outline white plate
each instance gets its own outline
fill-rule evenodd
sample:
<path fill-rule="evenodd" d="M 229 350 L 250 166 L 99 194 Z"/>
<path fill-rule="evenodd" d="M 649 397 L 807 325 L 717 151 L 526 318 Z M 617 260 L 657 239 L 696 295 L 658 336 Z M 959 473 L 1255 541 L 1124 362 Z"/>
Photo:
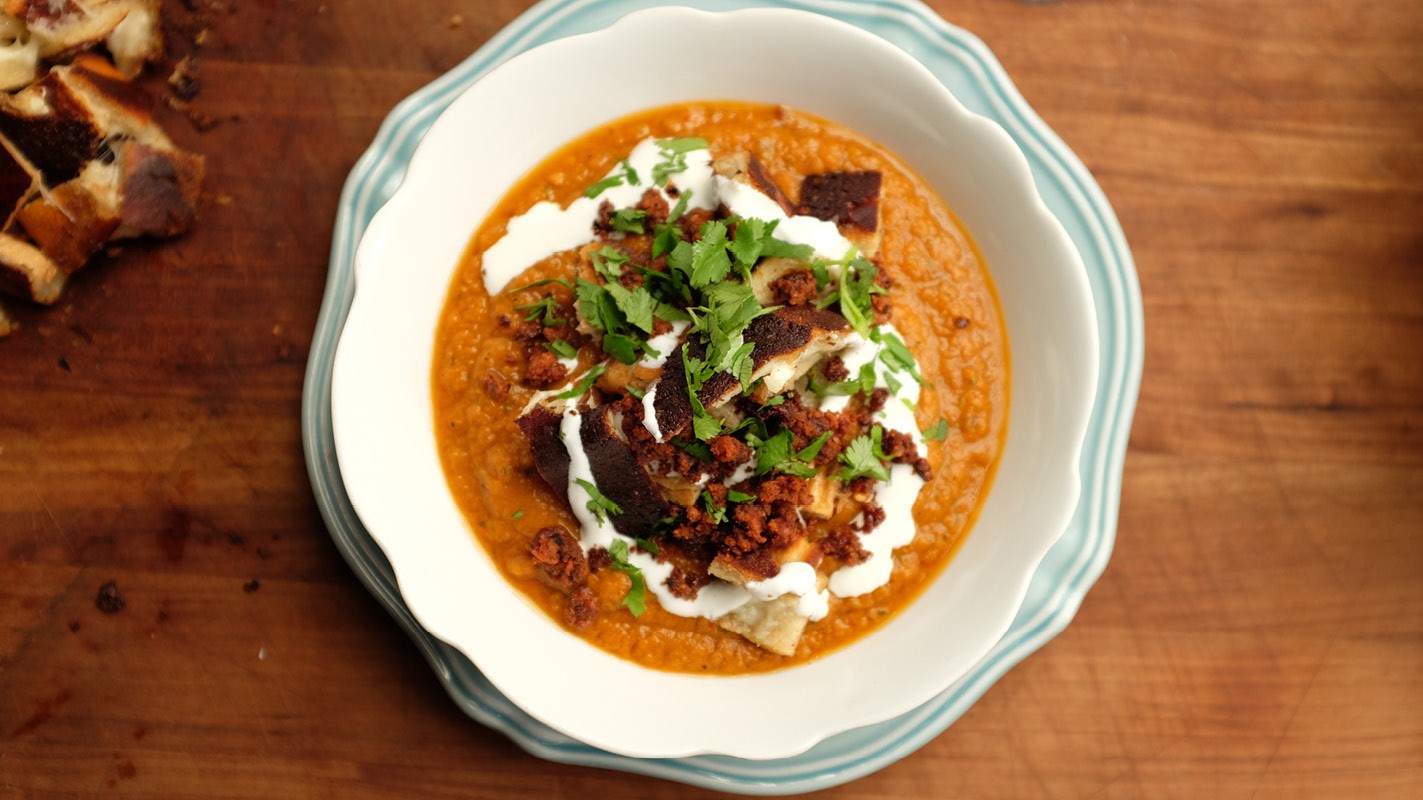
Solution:
<path fill-rule="evenodd" d="M 336 450 L 352 504 L 391 562 L 408 606 L 425 629 L 464 652 L 502 693 L 537 719 L 581 741 L 616 753 L 650 758 L 710 753 L 757 759 L 789 757 L 835 733 L 897 716 L 939 694 L 989 650 L 1007 628 L 1036 565 L 1063 529 L 1079 497 L 1078 458 L 1096 384 L 1098 344 L 1091 297 L 1083 266 L 1068 237 L 1035 192 L 1026 159 L 996 123 L 966 111 L 928 71 L 897 48 L 857 28 L 809 13 L 763 9 L 714 14 L 669 7 L 634 14 L 602 32 L 560 40 L 518 56 L 485 76 L 450 106 L 422 140 L 401 187 L 369 226 L 356 257 L 356 295 L 335 357 L 332 409 Z M 433 335 L 449 279 L 473 230 L 512 183 L 559 146 L 597 124 L 646 107 L 709 96 L 783 103 L 838 121 L 889 147 L 933 184 L 974 236 L 998 283 L 1013 348 L 1013 401 L 1007 446 L 980 521 L 955 559 L 918 601 L 877 632 L 849 647 L 803 666 L 764 675 L 714 678 L 657 672 L 617 659 L 568 634 L 506 584 L 468 530 L 448 491 L 434 443 L 429 377 Z M 637 92 L 608 92 L 606 75 L 639 74 Z M 653 44 L 661 51 L 714 56 L 666 58 L 649 72 L 642 57 Z"/>

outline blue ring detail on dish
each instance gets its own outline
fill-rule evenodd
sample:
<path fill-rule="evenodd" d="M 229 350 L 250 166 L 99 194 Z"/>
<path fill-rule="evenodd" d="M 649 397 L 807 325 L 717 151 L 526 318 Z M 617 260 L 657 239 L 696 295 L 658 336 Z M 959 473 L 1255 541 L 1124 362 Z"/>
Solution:
<path fill-rule="evenodd" d="M 552 761 L 628 771 L 723 791 L 761 795 L 779 795 L 824 789 L 872 773 L 916 751 L 947 728 L 1002 675 L 1065 628 L 1108 561 L 1115 536 L 1124 455 L 1141 376 L 1143 345 L 1142 306 L 1135 268 L 1121 228 L 1103 193 L 1079 160 L 1027 104 L 985 44 L 914 0 L 881 0 L 871 3 L 830 0 L 692 0 L 676 4 L 713 12 L 772 6 L 820 13 L 861 27 L 904 49 L 931 70 L 966 107 L 1001 124 L 1027 156 L 1040 194 L 1074 240 L 1088 272 L 1099 325 L 1101 373 L 1081 460 L 1082 498 L 1063 536 L 1042 561 L 1008 633 L 960 681 L 924 705 L 895 719 L 838 734 L 796 757 L 762 762 L 711 755 L 674 759 L 632 759 L 598 750 L 558 733 L 530 717 L 497 692 L 463 654 L 424 632 L 404 605 L 388 563 L 349 505 L 337 466 L 331 428 L 331 375 L 335 348 L 354 294 L 353 257 L 357 243 L 376 211 L 394 192 L 424 131 L 455 97 L 490 69 L 525 50 L 561 37 L 598 30 L 637 10 L 669 4 L 646 0 L 544 0 L 519 17 L 461 64 L 396 106 L 348 177 L 338 208 L 327 285 L 313 338 L 303 393 L 302 428 L 309 475 L 321 511 L 339 551 L 360 579 L 409 634 L 457 705 L 474 719 L 509 736 L 531 755 Z"/>

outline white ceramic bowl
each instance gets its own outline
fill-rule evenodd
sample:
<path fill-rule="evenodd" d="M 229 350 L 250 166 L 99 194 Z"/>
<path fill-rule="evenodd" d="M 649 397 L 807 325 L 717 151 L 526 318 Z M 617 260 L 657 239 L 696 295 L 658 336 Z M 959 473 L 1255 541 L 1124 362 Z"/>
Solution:
<path fill-rule="evenodd" d="M 928 71 L 901 50 L 853 26 L 802 11 L 759 9 L 713 14 L 678 7 L 634 13 L 601 32 L 560 40 L 521 54 L 488 74 L 452 103 L 425 136 L 398 191 L 372 221 L 356 253 L 356 295 L 335 356 L 332 422 L 340 467 L 353 506 L 394 567 L 404 599 L 425 629 L 464 652 L 506 697 L 551 727 L 598 748 L 639 758 L 718 754 L 762 760 L 797 755 L 832 734 L 898 716 L 940 693 L 981 658 L 1008 628 L 1038 562 L 1067 524 L 1079 496 L 1078 461 L 1096 383 L 1098 343 L 1092 302 L 1084 267 L 1069 238 L 1036 193 L 1026 160 L 1001 127 L 964 109 Z M 1009 435 L 995 481 L 977 524 L 950 565 L 914 604 L 868 638 L 808 664 L 768 674 L 716 678 L 659 672 L 613 657 L 565 631 L 507 584 L 473 536 L 448 491 L 434 440 L 430 373 L 435 328 L 449 282 L 472 233 L 510 186 L 551 152 L 596 125 L 639 110 L 680 101 L 718 98 L 781 103 L 827 117 L 882 143 L 920 172 L 952 207 L 981 249 L 999 290 L 1014 354 Z M 609 81 L 609 75 L 637 75 L 637 81 Z"/>

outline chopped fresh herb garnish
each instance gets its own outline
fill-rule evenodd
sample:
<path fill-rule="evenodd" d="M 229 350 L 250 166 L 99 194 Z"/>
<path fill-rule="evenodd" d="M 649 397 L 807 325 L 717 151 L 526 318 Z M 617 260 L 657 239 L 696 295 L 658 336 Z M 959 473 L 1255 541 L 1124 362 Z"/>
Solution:
<path fill-rule="evenodd" d="M 878 268 L 862 258 L 852 257 L 845 262 L 841 269 L 838 300 L 841 313 L 856 331 L 863 336 L 869 336 L 874 317 L 874 312 L 871 299 L 873 295 L 886 293 L 883 288 L 873 282 Z"/>
<path fill-rule="evenodd" d="M 578 350 L 565 340 L 561 339 L 556 339 L 545 344 L 545 348 L 552 352 L 556 355 L 563 359 L 577 358 Z"/>
<path fill-rule="evenodd" d="M 833 431 L 825 431 L 824 433 L 796 454 L 797 459 L 808 463 L 813 461 L 819 453 L 825 444 L 833 435 Z"/>
<path fill-rule="evenodd" d="M 603 351 L 624 364 L 634 364 L 639 360 L 644 342 L 637 338 L 623 334 L 605 333 L 602 342 Z"/>
<path fill-rule="evenodd" d="M 914 357 L 902 340 L 894 334 L 877 328 L 871 337 L 885 346 L 880 355 L 880 359 L 886 363 L 891 369 L 908 374 L 917 382 L 921 384 L 925 382 L 919 373 Z"/>
<path fill-rule="evenodd" d="M 652 183 L 658 187 L 665 186 L 670 177 L 687 169 L 686 154 L 694 150 L 707 149 L 708 145 L 705 139 L 690 137 L 659 140 L 657 143 L 660 149 L 659 154 L 663 160 L 652 167 Z"/>
<path fill-rule="evenodd" d="M 863 364 L 856 378 L 815 387 L 817 393 L 824 395 L 847 395 L 862 394 L 867 397 L 871 395 L 875 389 L 877 378 L 873 362 Z"/>
<path fill-rule="evenodd" d="M 778 406 L 785 402 L 786 396 L 782 394 L 773 396 L 760 406 L 762 409 L 766 409 Z"/>
<path fill-rule="evenodd" d="M 710 463 L 714 459 L 708 445 L 700 441 L 680 439 L 674 439 L 671 443 L 695 458 L 705 463 Z"/>
<path fill-rule="evenodd" d="M 944 437 L 949 436 L 949 421 L 940 416 L 938 421 L 930 426 L 924 432 L 924 437 L 926 441 L 943 441 Z"/>
<path fill-rule="evenodd" d="M 595 198 L 608 189 L 625 184 L 640 185 L 640 177 L 628 161 L 624 160 L 620 165 L 622 172 L 611 175 L 590 186 L 584 193 L 584 197 Z"/>
<path fill-rule="evenodd" d="M 645 610 L 645 581 L 640 569 L 632 565 L 629 561 L 629 550 L 626 540 L 619 538 L 614 540 L 608 549 L 612 562 L 613 568 L 629 576 L 632 584 L 628 593 L 624 598 L 622 604 L 635 616 L 641 616 Z"/>
<path fill-rule="evenodd" d="M 570 389 L 554 396 L 559 399 L 569 399 L 579 397 L 588 391 L 596 380 L 606 369 L 605 364 L 599 363 L 586 372 L 582 378 Z"/>
<path fill-rule="evenodd" d="M 563 320 L 553 315 L 559 309 L 559 305 L 552 296 L 548 296 L 539 301 L 531 304 L 514 306 L 518 310 L 528 312 L 525 317 L 526 322 L 540 321 L 540 324 L 546 327 L 555 327 L 563 324 Z"/>
<path fill-rule="evenodd" d="M 814 251 L 809 245 L 797 245 L 775 238 L 772 234 L 778 224 L 778 220 L 767 221 L 753 218 L 744 218 L 737 221 L 734 239 L 729 248 L 740 266 L 748 271 L 762 258 L 789 258 L 800 261 L 805 261 L 810 259 Z"/>
<path fill-rule="evenodd" d="M 725 222 L 720 220 L 711 220 L 701 226 L 699 239 L 692 246 L 692 255 L 690 275 L 690 284 L 696 288 L 703 288 L 723 280 L 730 271 L 731 261 L 727 251 L 727 230 Z"/>
<path fill-rule="evenodd" d="M 688 208 L 694 190 L 688 189 L 680 193 L 677 203 L 673 206 L 665 221 L 670 224 L 681 218 Z"/>
<path fill-rule="evenodd" d="M 624 387 L 627 394 L 635 398 L 640 400 L 644 398 L 646 394 L 645 390 L 629 384 Z"/>
<path fill-rule="evenodd" d="M 610 282 L 604 288 L 609 293 L 629 324 L 649 334 L 653 328 L 653 313 L 655 302 L 647 289 L 640 287 L 631 291 L 616 282 Z"/>
<path fill-rule="evenodd" d="M 715 499 L 707 489 L 702 491 L 700 498 L 703 507 L 714 523 L 719 524 L 726 522 L 727 517 L 725 508 L 717 505 Z"/>
<path fill-rule="evenodd" d="M 830 277 L 828 273 L 827 262 L 820 260 L 816 260 L 811 265 L 811 270 L 812 274 L 815 279 L 818 291 L 824 290 L 826 286 L 830 284 Z"/>
<path fill-rule="evenodd" d="M 814 458 L 832 434 L 828 432 L 798 453 L 793 452 L 794 435 L 789 429 L 784 429 L 768 439 L 763 439 L 754 435 L 748 435 L 747 440 L 756 451 L 757 465 L 755 475 L 762 475 L 774 469 L 784 473 L 801 477 L 811 477 L 816 473 L 816 469 L 806 461 Z"/>
<path fill-rule="evenodd" d="M 611 514 L 621 515 L 623 512 L 620 506 L 609 498 L 602 494 L 592 482 L 579 478 L 575 478 L 575 482 L 585 490 L 590 497 L 585 506 L 595 517 L 600 524 L 606 521 L 607 516 Z"/>
<path fill-rule="evenodd" d="M 707 411 L 698 394 L 699 390 L 715 372 L 706 361 L 692 357 L 684 344 L 683 353 L 684 372 L 693 416 L 693 432 L 697 439 L 707 441 L 722 432 L 721 422 Z"/>
<path fill-rule="evenodd" d="M 600 250 L 589 254 L 592 265 L 597 273 L 610 283 L 617 282 L 622 276 L 622 266 L 630 261 L 629 256 L 616 248 L 609 246 L 605 246 Z"/>
<path fill-rule="evenodd" d="M 569 280 L 562 278 L 550 278 L 537 281 L 530 284 L 512 289 L 505 290 L 504 294 L 512 294 L 552 284 L 558 284 L 570 289 L 573 289 L 573 284 Z"/>
<path fill-rule="evenodd" d="M 519 519 L 523 517 L 524 513 L 523 509 L 517 509 L 511 516 L 512 519 Z"/>
<path fill-rule="evenodd" d="M 754 495 L 749 494 L 734 490 L 728 490 L 727 499 L 729 503 L 742 503 L 749 502 L 756 499 Z"/>
<path fill-rule="evenodd" d="M 683 154 L 696 150 L 709 148 L 709 144 L 706 139 L 698 137 L 683 137 L 658 140 L 656 143 L 661 150 L 675 154 Z"/>
<path fill-rule="evenodd" d="M 584 196 L 588 198 L 595 198 L 607 189 L 622 185 L 624 182 L 624 178 L 618 175 L 613 175 L 605 178 L 589 186 L 584 192 Z"/>
<path fill-rule="evenodd" d="M 649 538 L 638 537 L 634 537 L 635 544 L 641 549 L 653 555 L 657 555 L 660 551 L 660 547 L 656 542 Z"/>
<path fill-rule="evenodd" d="M 839 456 L 839 460 L 844 466 L 840 475 L 842 481 L 848 482 L 862 476 L 869 476 L 881 481 L 889 480 L 889 472 L 882 462 L 885 457 L 881 445 L 883 433 L 881 427 L 876 424 L 868 435 L 862 435 L 853 440 Z"/>
<path fill-rule="evenodd" d="M 887 371 L 883 377 L 891 394 L 897 395 L 902 387 L 902 383 L 894 377 L 895 376 L 891 373 Z"/>
<path fill-rule="evenodd" d="M 645 223 L 647 216 L 647 212 L 640 209 L 620 209 L 614 212 L 610 220 L 610 225 L 613 230 L 628 233 L 645 234 Z"/>

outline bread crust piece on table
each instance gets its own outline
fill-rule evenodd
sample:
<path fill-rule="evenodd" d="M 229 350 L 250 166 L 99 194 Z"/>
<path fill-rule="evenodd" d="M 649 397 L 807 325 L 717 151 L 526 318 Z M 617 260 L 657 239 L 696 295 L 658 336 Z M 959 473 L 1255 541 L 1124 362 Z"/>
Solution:
<path fill-rule="evenodd" d="M 0 205 L 7 217 L 0 233 L 0 287 L 18 296 L 46 305 L 56 302 L 67 278 L 109 241 L 146 235 L 173 236 L 189 230 L 196 218 L 195 202 L 205 170 L 204 158 L 178 149 L 151 118 L 149 96 L 101 57 L 81 53 L 70 65 L 54 67 L 44 76 L 14 95 L 0 95 Z"/>

